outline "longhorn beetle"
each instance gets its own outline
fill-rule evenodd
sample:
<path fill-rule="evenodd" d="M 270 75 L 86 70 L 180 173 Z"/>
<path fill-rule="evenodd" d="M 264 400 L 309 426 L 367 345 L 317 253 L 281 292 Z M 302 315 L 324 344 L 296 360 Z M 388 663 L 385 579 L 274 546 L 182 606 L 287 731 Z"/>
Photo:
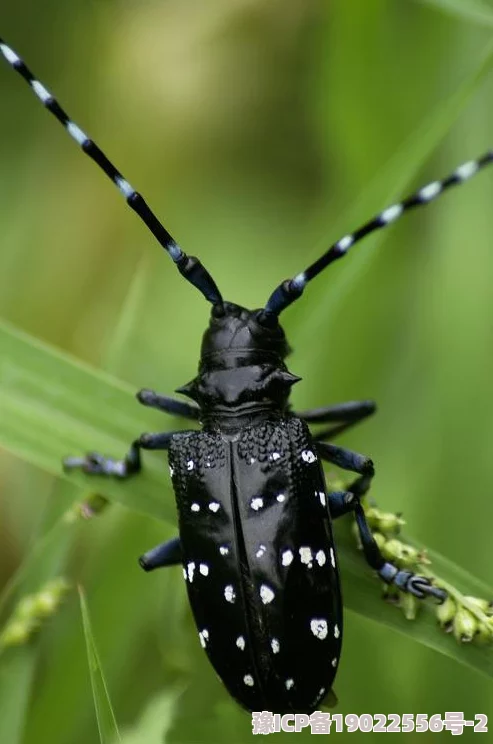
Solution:
<path fill-rule="evenodd" d="M 288 404 L 291 386 L 300 380 L 284 364 L 290 348 L 278 319 L 281 312 L 300 297 L 307 284 L 365 236 L 396 221 L 405 211 L 432 201 L 450 187 L 463 182 L 493 160 L 493 151 L 460 166 L 444 180 L 431 182 L 401 202 L 392 205 L 353 232 L 345 235 L 303 272 L 279 284 L 262 309 L 250 310 L 224 300 L 214 280 L 198 259 L 184 253 L 142 198 L 95 144 L 67 115 L 49 91 L 38 81 L 14 51 L 0 40 L 0 52 L 84 151 L 107 174 L 171 258 L 184 278 L 201 292 L 212 307 L 208 329 L 204 332 L 197 377 L 177 390 L 194 402 L 185 402 L 143 389 L 136 395 L 141 404 L 200 423 L 201 430 L 143 434 L 133 442 L 124 458 L 118 461 L 95 453 L 64 460 L 65 469 L 81 468 L 86 473 L 128 478 L 141 470 L 141 450 L 168 450 L 170 470 L 178 510 L 179 536 L 142 555 L 140 562 L 145 571 L 181 563 L 199 638 L 219 676 L 233 697 L 249 711 L 312 712 L 330 692 L 339 662 L 342 638 L 342 603 L 331 521 L 348 512 L 354 513 L 366 560 L 382 580 L 420 598 L 430 595 L 442 602 L 446 594 L 424 577 L 398 568 L 383 558 L 366 521 L 361 499 L 368 490 L 375 470 L 370 458 L 327 442 L 374 412 L 372 401 L 349 402 L 293 414 Z M 346 491 L 327 493 L 321 459 L 358 474 Z M 310 434 L 309 424 L 331 423 L 316 435 Z"/>

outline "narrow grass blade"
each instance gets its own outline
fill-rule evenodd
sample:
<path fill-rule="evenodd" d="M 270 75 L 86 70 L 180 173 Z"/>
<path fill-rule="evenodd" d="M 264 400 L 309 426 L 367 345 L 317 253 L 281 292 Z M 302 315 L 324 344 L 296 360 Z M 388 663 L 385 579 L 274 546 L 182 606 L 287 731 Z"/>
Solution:
<path fill-rule="evenodd" d="M 7 744 L 21 744 L 24 737 L 24 728 L 28 713 L 29 705 L 36 666 L 37 652 L 32 645 L 8 650 L 0 657 L 0 742 Z"/>
<path fill-rule="evenodd" d="M 89 669 L 94 702 L 101 744 L 114 744 L 121 741 L 115 717 L 111 703 L 102 668 L 92 632 L 89 614 L 83 589 L 79 587 L 80 602 Z"/>
<path fill-rule="evenodd" d="M 453 16 L 460 20 L 475 23 L 486 28 L 493 28 L 493 12 L 489 6 L 480 0 L 418 0 L 422 3 L 433 7 L 442 12 Z"/>
<path fill-rule="evenodd" d="M 443 139 L 480 85 L 491 71 L 493 66 L 493 43 L 489 42 L 479 55 L 473 71 L 449 97 L 439 103 L 433 112 L 424 118 L 421 124 L 407 139 L 388 162 L 383 166 L 370 185 L 343 216 L 337 220 L 329 238 L 323 240 L 325 245 L 353 230 L 381 209 L 406 196 L 411 190 L 411 185 L 428 158 Z M 389 237 L 386 230 L 368 238 L 368 243 L 356 246 L 350 260 L 345 262 L 335 285 L 327 276 L 319 278 L 307 292 L 301 307 L 293 312 L 291 326 L 295 340 L 298 326 L 302 326 L 305 346 L 310 347 L 306 340 L 315 336 L 320 328 L 349 294 L 377 255 L 376 246 Z M 323 252 L 320 247 L 310 251 L 309 262 Z M 311 365 L 310 354 L 306 352 L 304 362 Z M 313 353 L 316 353 L 316 344 L 312 344 Z M 469 156 L 464 152 L 464 159 Z"/>

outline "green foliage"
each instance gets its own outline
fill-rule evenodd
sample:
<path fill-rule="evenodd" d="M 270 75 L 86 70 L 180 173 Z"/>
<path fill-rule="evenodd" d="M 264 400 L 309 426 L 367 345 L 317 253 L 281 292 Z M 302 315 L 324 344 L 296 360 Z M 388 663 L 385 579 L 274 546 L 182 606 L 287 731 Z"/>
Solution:
<path fill-rule="evenodd" d="M 297 273 L 328 244 L 407 191 L 441 175 L 491 146 L 491 3 L 484 0 L 286 2 L 124 3 L 114 1 L 92 6 L 30 3 L 29 29 L 25 10 L 5 9 L 2 33 L 149 201 L 187 251 L 201 257 L 228 299 L 259 307 L 281 278 Z M 124 744 L 250 742 L 250 720 L 225 694 L 204 657 L 189 612 L 179 569 L 143 576 L 135 557 L 175 532 L 175 506 L 163 457 L 147 455 L 145 475 L 127 483 L 63 475 L 60 458 L 96 448 L 117 457 L 141 431 L 178 428 L 184 423 L 140 407 L 133 396 L 140 386 L 168 393 L 194 376 L 207 309 L 103 178 L 40 107 L 24 85 L 5 65 L 0 72 L 4 110 L 0 125 L 2 251 L 0 255 L 0 477 L 0 569 L 5 588 L 0 603 L 2 628 L 20 600 L 60 574 L 85 587 L 100 659 L 90 658 L 100 710 L 110 711 L 100 674 L 103 665 Z M 305 379 L 293 390 L 296 408 L 370 396 L 379 400 L 379 416 L 344 438 L 344 443 L 372 456 L 378 468 L 372 495 L 387 513 L 403 509 L 417 548 L 428 547 L 433 571 L 464 595 L 491 599 L 491 452 L 493 445 L 491 322 L 493 315 L 491 229 L 492 176 L 485 174 L 365 243 L 314 283 L 301 302 L 285 313 L 285 327 L 295 351 L 289 367 Z M 431 602 L 413 620 L 381 599 L 379 585 L 359 555 L 347 523 L 337 528 L 346 604 L 344 657 L 337 681 L 338 712 L 440 712 L 491 713 L 492 647 L 458 643 L 439 629 Z M 78 605 L 69 598 L 27 643 L 0 656 L 0 741 L 10 744 L 91 744 L 99 738 Z M 112 504 L 91 518 L 92 489 Z"/>

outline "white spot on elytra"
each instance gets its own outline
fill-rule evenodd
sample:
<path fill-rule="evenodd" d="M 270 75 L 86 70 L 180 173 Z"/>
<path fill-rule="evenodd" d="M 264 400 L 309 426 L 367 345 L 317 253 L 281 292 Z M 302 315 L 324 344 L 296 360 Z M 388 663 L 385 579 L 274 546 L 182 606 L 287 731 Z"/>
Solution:
<path fill-rule="evenodd" d="M 476 173 L 479 168 L 478 162 L 474 161 L 470 161 L 463 164 L 456 169 L 455 175 L 463 181 L 466 180 Z"/>
<path fill-rule="evenodd" d="M 259 558 L 263 556 L 266 550 L 266 546 L 262 544 L 259 547 L 259 548 L 256 553 L 256 557 Z"/>
<path fill-rule="evenodd" d="M 325 639 L 327 635 L 328 631 L 328 625 L 326 619 L 319 619 L 315 618 L 310 621 L 310 627 L 311 631 L 315 636 L 321 640 Z"/>
<path fill-rule="evenodd" d="M 337 665 L 337 657 L 334 657 L 331 662 L 333 668 L 334 666 L 334 669 Z"/>
<path fill-rule="evenodd" d="M 209 503 L 209 509 L 214 513 L 218 511 L 220 507 L 220 505 L 218 502 L 214 502 L 214 501 Z"/>
<path fill-rule="evenodd" d="M 326 560 L 326 556 L 323 550 L 319 550 L 316 554 L 315 558 L 319 566 L 321 567 L 325 564 Z"/>
<path fill-rule="evenodd" d="M 209 567 L 208 565 L 204 563 L 200 563 L 199 565 L 199 569 L 200 573 L 204 576 L 207 576 L 209 573 Z"/>
<path fill-rule="evenodd" d="M 291 550 L 287 549 L 282 554 L 282 565 L 285 566 L 289 566 L 291 563 L 293 559 L 293 553 Z"/>
<path fill-rule="evenodd" d="M 67 131 L 74 140 L 81 146 L 85 144 L 89 139 L 85 133 L 72 121 L 67 121 L 65 126 Z"/>
<path fill-rule="evenodd" d="M 220 546 L 219 549 L 221 555 L 227 555 L 229 552 L 229 548 L 226 546 Z"/>
<path fill-rule="evenodd" d="M 312 450 L 303 450 L 301 454 L 303 461 L 308 463 L 312 463 L 316 460 L 316 456 Z"/>
<path fill-rule="evenodd" d="M 330 558 L 332 567 L 335 568 L 336 566 L 335 556 L 333 548 L 331 546 L 330 551 Z"/>
<path fill-rule="evenodd" d="M 199 631 L 199 636 L 200 642 L 203 648 L 205 648 L 207 643 L 207 641 L 209 638 L 209 633 L 207 629 L 203 629 L 200 633 Z"/>
<path fill-rule="evenodd" d="M 269 457 L 270 460 L 275 461 L 279 460 L 281 456 L 280 453 L 276 452 L 273 452 Z"/>
<path fill-rule="evenodd" d="M 191 511 L 196 512 L 200 511 L 200 507 L 198 503 L 194 502 L 191 506 Z"/>
<path fill-rule="evenodd" d="M 318 492 L 318 494 L 320 501 L 321 505 L 325 507 L 326 505 L 326 496 L 324 492 L 322 491 Z"/>
<path fill-rule="evenodd" d="M 236 596 L 234 589 L 232 585 L 227 585 L 224 590 L 224 595 L 227 602 L 234 603 Z"/>
<path fill-rule="evenodd" d="M 191 459 L 187 462 L 186 466 L 188 471 L 189 471 L 193 470 L 194 466 L 194 461 Z"/>
<path fill-rule="evenodd" d="M 285 501 L 285 494 L 281 493 L 279 494 L 278 494 L 276 498 L 278 502 L 282 503 L 283 502 Z"/>
<path fill-rule="evenodd" d="M 256 511 L 257 511 L 261 508 L 262 508 L 264 503 L 262 498 L 260 497 L 256 497 L 251 500 L 251 508 Z"/>
<path fill-rule="evenodd" d="M 245 675 L 243 679 L 243 680 L 245 684 L 246 685 L 251 687 L 254 686 L 254 681 L 252 676 L 250 675 Z"/>
<path fill-rule="evenodd" d="M 385 224 L 389 224 L 394 221 L 402 214 L 403 210 L 403 204 L 395 204 L 388 208 L 383 211 L 380 216 L 380 221 Z"/>
<path fill-rule="evenodd" d="M 435 181 L 428 184 L 419 190 L 418 195 L 422 201 L 428 201 L 436 197 L 440 193 L 442 189 L 442 185 L 439 181 Z"/>
<path fill-rule="evenodd" d="M 311 549 L 308 547 L 304 546 L 299 548 L 299 551 L 301 563 L 308 565 L 309 568 L 311 568 L 313 564 L 313 557 Z"/>
<path fill-rule="evenodd" d="M 45 104 L 49 102 L 53 97 L 47 89 L 37 80 L 33 80 L 31 83 L 31 86 L 34 92 L 41 101 Z"/>
<path fill-rule="evenodd" d="M 243 651 L 245 648 L 245 640 L 243 636 L 241 634 L 236 640 L 236 645 L 239 649 Z"/>
<path fill-rule="evenodd" d="M 189 562 L 187 565 L 188 574 L 188 578 L 191 584 L 193 581 L 193 579 L 195 567 L 195 562 Z"/>
<path fill-rule="evenodd" d="M 334 627 L 334 636 L 336 639 L 339 638 L 340 635 L 340 631 L 337 624 Z"/>
<path fill-rule="evenodd" d="M 260 588 L 260 596 L 262 600 L 263 604 L 269 604 L 274 599 L 275 593 L 271 588 L 264 584 L 262 584 Z"/>
<path fill-rule="evenodd" d="M 286 680 L 285 685 L 287 690 L 291 689 L 294 685 L 294 680 L 291 678 L 290 678 Z"/>
<path fill-rule="evenodd" d="M 173 477 L 174 473 L 174 469 L 170 466 L 169 467 L 169 471 L 170 477 Z"/>
<path fill-rule="evenodd" d="M 280 644 L 278 639 L 276 638 L 272 638 L 271 641 L 271 647 L 274 654 L 275 654 L 279 653 L 280 649 Z"/>

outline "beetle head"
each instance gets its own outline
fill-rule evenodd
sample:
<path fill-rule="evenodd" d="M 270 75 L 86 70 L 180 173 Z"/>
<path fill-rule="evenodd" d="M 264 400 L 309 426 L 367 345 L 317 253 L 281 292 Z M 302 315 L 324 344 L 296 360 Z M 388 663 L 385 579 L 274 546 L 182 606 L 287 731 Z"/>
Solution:
<path fill-rule="evenodd" d="M 279 363 L 291 352 L 283 330 L 275 316 L 267 323 L 260 320 L 261 310 L 249 310 L 233 303 L 226 302 L 220 306 L 213 306 L 211 314 L 209 326 L 203 337 L 201 351 L 201 366 L 210 366 L 218 356 L 225 358 L 229 356 L 242 357 L 243 355 L 253 363 L 257 363 L 278 361 Z"/>
<path fill-rule="evenodd" d="M 230 406 L 248 406 L 252 404 L 281 408 L 285 406 L 291 386 L 300 379 L 288 371 L 283 361 L 290 350 L 284 332 L 275 316 L 270 323 L 260 322 L 260 310 L 249 310 L 232 303 L 225 303 L 220 307 L 213 307 L 209 324 L 202 341 L 199 376 L 176 391 L 189 396 L 203 407 L 226 408 Z"/>

